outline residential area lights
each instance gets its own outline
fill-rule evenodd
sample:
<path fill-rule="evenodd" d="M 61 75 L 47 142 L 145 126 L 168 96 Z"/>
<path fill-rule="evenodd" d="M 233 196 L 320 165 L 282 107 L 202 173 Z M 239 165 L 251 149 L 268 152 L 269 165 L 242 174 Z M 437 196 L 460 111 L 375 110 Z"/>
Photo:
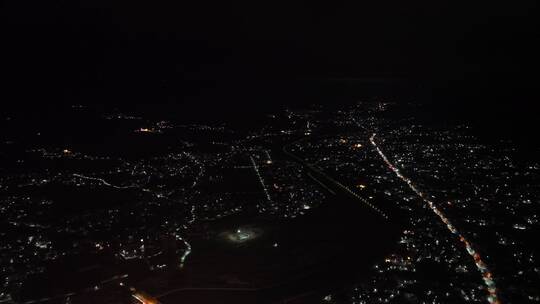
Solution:
<path fill-rule="evenodd" d="M 419 196 L 439 218 L 446 226 L 451 233 L 458 237 L 459 241 L 464 244 L 468 254 L 472 257 L 476 266 L 483 278 L 484 284 L 488 291 L 489 295 L 487 299 L 490 304 L 497 304 L 501 303 L 497 295 L 497 289 L 492 275 L 487 266 L 483 261 L 480 254 L 474 250 L 472 245 L 455 227 L 439 208 L 437 208 L 433 202 L 427 198 L 427 195 L 417 189 L 413 182 L 399 171 L 399 169 L 392 164 L 376 143 L 374 139 L 376 135 L 374 132 L 370 138 L 370 141 L 380 156 L 386 164 L 395 174 L 399 178 L 407 184 L 409 188 Z"/>

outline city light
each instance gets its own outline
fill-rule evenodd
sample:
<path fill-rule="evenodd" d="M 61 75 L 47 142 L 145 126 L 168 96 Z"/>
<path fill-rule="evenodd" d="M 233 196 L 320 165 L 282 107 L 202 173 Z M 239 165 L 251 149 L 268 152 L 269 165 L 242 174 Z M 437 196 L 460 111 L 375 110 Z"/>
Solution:
<path fill-rule="evenodd" d="M 396 175 L 399 178 L 406 183 L 411 190 L 418 195 L 441 220 L 446 226 L 449 231 L 456 236 L 461 243 L 463 243 L 468 254 L 472 257 L 477 268 L 482 275 L 484 283 L 488 291 L 489 295 L 487 299 L 489 303 L 494 304 L 500 303 L 497 294 L 497 290 L 491 273 L 482 259 L 479 253 L 475 251 L 471 244 L 455 227 L 439 208 L 430 200 L 427 197 L 423 192 L 419 191 L 411 180 L 403 175 L 388 159 L 376 143 L 374 139 L 377 134 L 373 133 L 370 138 L 370 142 L 387 165 Z"/>

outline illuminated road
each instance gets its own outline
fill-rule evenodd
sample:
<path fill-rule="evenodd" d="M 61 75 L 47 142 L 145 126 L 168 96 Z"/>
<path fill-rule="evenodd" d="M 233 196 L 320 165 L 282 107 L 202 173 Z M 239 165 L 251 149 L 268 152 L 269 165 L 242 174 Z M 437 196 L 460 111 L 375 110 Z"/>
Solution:
<path fill-rule="evenodd" d="M 357 194 L 348 187 L 336 180 L 326 174 L 319 169 L 303 160 L 303 159 L 288 151 L 287 147 L 284 147 L 283 150 L 284 153 L 290 156 L 302 164 L 313 172 L 322 177 L 327 181 L 346 193 L 351 197 L 367 206 L 388 221 L 389 216 L 384 212 L 380 209 L 368 201 Z M 331 193 L 336 194 L 332 190 Z M 319 182 L 320 184 L 320 180 L 316 180 Z"/>
<path fill-rule="evenodd" d="M 88 180 L 93 180 L 99 182 L 104 185 L 110 187 L 118 189 L 123 189 L 136 188 L 138 187 L 132 186 L 118 186 L 111 184 L 105 180 L 101 178 L 90 177 L 79 174 L 73 174 L 73 176 Z"/>
<path fill-rule="evenodd" d="M 252 163 L 254 169 L 257 175 L 262 186 L 266 197 L 269 202 L 271 202 L 272 201 L 266 186 L 262 177 L 260 174 L 258 167 L 253 157 L 251 156 L 250 155 L 250 159 Z"/>
<path fill-rule="evenodd" d="M 190 243 L 183 237 L 179 234 L 181 229 L 177 229 L 177 233 L 174 234 L 176 240 L 182 241 L 184 244 L 186 248 L 185 252 L 183 254 L 180 258 L 179 268 L 183 268 L 185 264 L 187 257 L 191 254 L 192 250 L 192 247 Z M 194 223 L 196 219 L 195 212 L 195 206 L 193 205 L 191 209 L 191 218 L 185 226 L 184 224 L 182 229 L 187 230 L 188 226 L 193 224 L 193 221 Z"/>
<path fill-rule="evenodd" d="M 399 169 L 393 165 L 382 151 L 377 145 L 374 139 L 376 135 L 374 132 L 370 138 L 371 145 L 372 144 L 380 156 L 386 164 L 396 175 L 400 179 L 407 184 L 409 188 L 419 196 L 440 219 L 446 226 L 451 233 L 458 237 L 459 241 L 463 243 L 468 253 L 473 259 L 476 266 L 483 278 L 484 283 L 489 293 L 489 295 L 487 299 L 489 303 L 494 304 L 501 303 L 497 295 L 497 289 L 491 273 L 488 269 L 487 265 L 484 263 L 479 253 L 475 251 L 471 243 L 461 234 L 444 214 L 443 212 L 439 210 L 432 201 L 428 199 L 424 193 L 417 189 L 413 182 L 408 178 L 400 173 Z"/>
<path fill-rule="evenodd" d="M 272 159 L 270 155 L 268 150 L 266 150 L 264 151 L 267 157 L 267 161 L 266 162 L 267 164 L 271 164 L 272 163 Z"/>
<path fill-rule="evenodd" d="M 194 188 L 197 184 L 202 178 L 205 172 L 204 167 L 195 156 L 194 156 L 190 153 L 182 153 L 189 158 L 199 167 L 199 171 L 197 175 L 194 180 L 193 185 L 192 183 L 191 188 Z"/>

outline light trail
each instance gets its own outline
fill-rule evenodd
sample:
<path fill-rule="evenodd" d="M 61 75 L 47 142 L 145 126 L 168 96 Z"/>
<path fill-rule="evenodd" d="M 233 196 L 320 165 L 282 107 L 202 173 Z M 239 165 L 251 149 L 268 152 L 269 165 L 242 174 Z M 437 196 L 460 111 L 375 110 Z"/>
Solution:
<path fill-rule="evenodd" d="M 174 233 L 174 237 L 178 240 L 183 242 L 186 248 L 185 252 L 184 252 L 180 258 L 179 268 L 181 269 L 184 268 L 186 261 L 188 257 L 192 252 L 192 247 L 190 243 L 183 237 L 177 233 L 182 229 L 179 227 L 176 229 L 176 233 Z M 184 155 L 192 160 L 199 167 L 199 171 L 192 184 L 190 188 L 194 188 L 203 176 L 205 172 L 204 168 L 200 162 L 190 153 L 184 153 Z M 186 224 L 182 225 L 182 227 L 185 230 L 196 221 L 195 209 L 195 205 L 191 205 L 191 217 Z"/>
<path fill-rule="evenodd" d="M 356 198 L 356 199 L 370 207 L 370 208 L 378 213 L 384 218 L 388 220 L 389 216 L 383 212 L 383 211 L 374 205 L 369 202 L 365 199 L 361 197 L 349 188 L 341 183 L 337 181 L 334 181 L 335 184 Z"/>
<path fill-rule="evenodd" d="M 135 288 L 131 287 L 130 289 L 132 292 L 132 297 L 140 303 L 143 304 L 160 304 L 160 302 L 154 297 L 146 293 L 141 291 L 137 291 Z"/>
<path fill-rule="evenodd" d="M 387 220 L 389 219 L 389 216 L 380 209 L 375 206 L 369 202 L 365 199 L 361 197 L 349 188 L 341 183 L 335 180 L 314 166 L 308 163 L 301 158 L 290 152 L 284 146 L 283 150 L 285 153 L 306 166 L 306 167 L 322 176 L 332 183 L 339 187 L 343 190 L 351 195 L 357 200 L 363 203 L 377 213 Z M 330 192 L 335 193 L 334 190 Z"/>
<path fill-rule="evenodd" d="M 272 163 L 272 159 L 268 151 L 269 150 L 265 150 L 265 153 L 267 157 L 267 161 L 266 162 L 267 164 L 271 164 Z"/>
<path fill-rule="evenodd" d="M 261 175 L 254 159 L 251 155 L 250 158 L 254 169 L 257 175 L 265 193 L 267 199 L 270 203 L 272 201 L 267 189 L 267 188 Z"/>
<path fill-rule="evenodd" d="M 78 177 L 84 179 L 97 181 L 106 186 L 107 186 L 118 189 L 122 189 L 137 188 L 134 186 L 118 186 L 111 184 L 105 180 L 101 178 L 90 177 L 79 174 L 73 174 L 73 176 Z"/>
<path fill-rule="evenodd" d="M 190 244 L 185 239 L 178 235 L 175 235 L 176 239 L 182 241 L 186 247 L 186 250 L 182 256 L 181 255 L 179 267 L 182 268 L 184 267 L 187 257 L 191 254 L 192 250 L 192 248 Z"/>
<path fill-rule="evenodd" d="M 188 222 L 189 226 L 190 225 L 194 223 L 196 219 L 195 212 L 195 205 L 192 205 L 191 212 L 191 218 Z"/>
<path fill-rule="evenodd" d="M 187 257 L 191 254 L 192 250 L 192 247 L 190 243 L 184 238 L 177 234 L 175 234 L 175 238 L 178 240 L 183 242 L 186 247 L 186 249 L 182 256 L 180 258 L 180 262 L 179 267 L 182 268 L 184 267 Z M 186 225 L 182 225 L 184 229 L 187 229 L 187 225 L 192 225 L 196 219 L 195 214 L 195 207 L 196 206 L 192 205 L 191 212 L 191 218 Z"/>
<path fill-rule="evenodd" d="M 194 188 L 197 184 L 202 178 L 205 173 L 204 166 L 199 162 L 197 158 L 190 153 L 184 153 L 186 152 L 182 153 L 187 157 L 191 159 L 199 168 L 199 171 L 197 175 L 194 179 L 193 184 L 192 182 L 191 188 Z"/>
<path fill-rule="evenodd" d="M 497 294 L 497 289 L 491 273 L 486 265 L 483 261 L 479 253 L 474 250 L 472 243 L 467 240 L 456 228 L 444 214 L 443 212 L 439 210 L 433 202 L 422 192 L 416 188 L 412 181 L 401 173 L 398 168 L 393 165 L 379 147 L 374 140 L 376 135 L 374 132 L 370 138 L 370 141 L 380 156 L 386 164 L 400 179 L 406 183 L 410 189 L 418 195 L 441 220 L 446 226 L 451 233 L 458 237 L 459 241 L 463 243 L 468 253 L 473 259 L 476 266 L 483 278 L 484 284 L 487 288 L 489 295 L 486 300 L 492 304 L 501 304 Z"/>

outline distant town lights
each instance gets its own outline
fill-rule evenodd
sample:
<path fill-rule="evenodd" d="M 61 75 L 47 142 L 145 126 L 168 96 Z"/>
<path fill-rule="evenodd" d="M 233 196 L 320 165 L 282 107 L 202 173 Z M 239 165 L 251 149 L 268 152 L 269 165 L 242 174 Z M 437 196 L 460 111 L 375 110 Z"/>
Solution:
<path fill-rule="evenodd" d="M 154 129 L 146 128 L 140 128 L 136 130 L 136 132 L 143 133 L 154 133 L 155 131 Z"/>

